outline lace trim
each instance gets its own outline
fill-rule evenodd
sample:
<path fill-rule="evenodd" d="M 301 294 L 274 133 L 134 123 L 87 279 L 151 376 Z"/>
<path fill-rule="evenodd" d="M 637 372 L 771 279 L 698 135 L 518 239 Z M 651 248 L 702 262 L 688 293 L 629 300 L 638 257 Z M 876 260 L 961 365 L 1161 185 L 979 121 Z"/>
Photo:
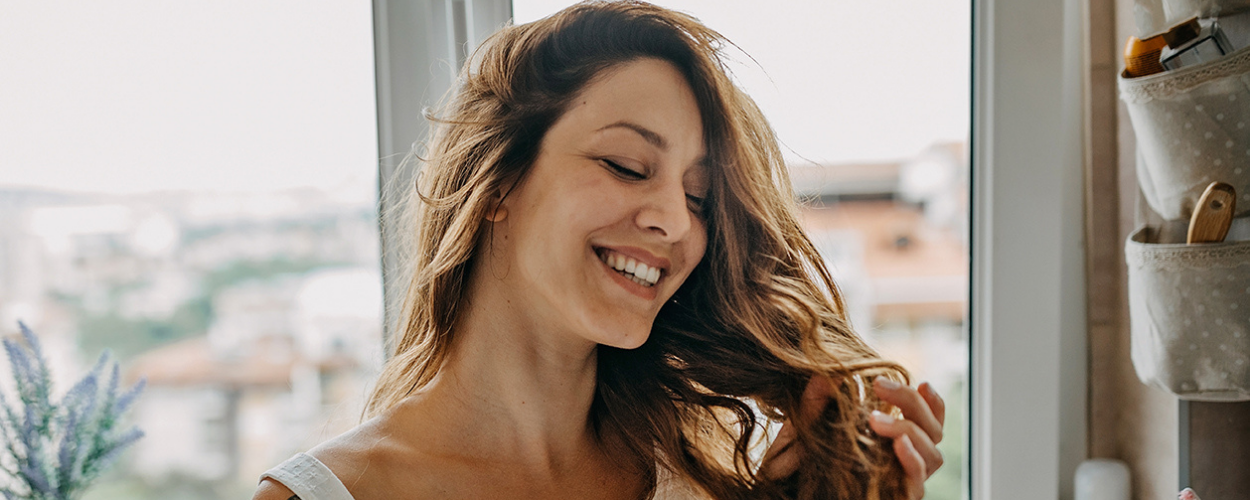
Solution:
<path fill-rule="evenodd" d="M 1131 242 L 1126 248 L 1126 261 L 1129 266 L 1139 268 L 1147 267 L 1173 269 L 1182 268 L 1186 269 L 1201 268 L 1233 268 L 1250 265 L 1250 242 L 1240 242 L 1217 247 L 1189 248 L 1184 245 L 1173 245 L 1159 246 Z"/>
<path fill-rule="evenodd" d="M 1250 72 L 1250 47 L 1241 49 L 1213 63 L 1193 66 L 1173 71 L 1133 79 L 1119 78 L 1120 98 L 1127 103 L 1142 103 L 1157 99 L 1167 99 L 1215 79 L 1227 76 Z"/>

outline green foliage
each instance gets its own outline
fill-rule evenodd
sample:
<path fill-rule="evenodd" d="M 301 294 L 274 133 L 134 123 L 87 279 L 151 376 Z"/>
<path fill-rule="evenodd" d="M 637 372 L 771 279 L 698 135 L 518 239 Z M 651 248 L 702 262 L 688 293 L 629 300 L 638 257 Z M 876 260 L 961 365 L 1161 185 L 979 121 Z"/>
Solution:
<path fill-rule="evenodd" d="M 233 481 L 213 481 L 191 477 L 181 474 L 173 474 L 158 481 L 150 482 L 134 476 L 118 475 L 109 478 L 107 483 L 102 482 L 99 486 L 90 490 L 81 500 L 210 500 L 250 498 L 255 489 L 255 482 L 237 483 Z"/>
<path fill-rule="evenodd" d="M 304 259 L 294 260 L 287 257 L 278 257 L 263 261 L 236 260 L 216 269 L 206 275 L 202 281 L 206 295 L 211 296 L 222 290 L 246 281 L 264 281 L 276 279 L 286 275 L 293 275 L 304 274 L 317 269 L 344 265 L 343 263 Z"/>
<path fill-rule="evenodd" d="M 206 273 L 201 280 L 201 293 L 180 305 L 170 316 L 163 318 L 128 318 L 112 310 L 102 313 L 92 312 L 83 307 L 77 297 L 59 296 L 61 302 L 77 310 L 81 347 L 86 352 L 96 352 L 108 348 L 123 360 L 164 344 L 205 334 L 214 316 L 212 298 L 222 291 L 249 281 L 268 281 L 280 279 L 287 276 L 304 274 L 315 270 L 344 265 L 343 263 L 306 259 L 291 259 L 284 256 L 260 261 L 237 260 Z M 138 288 L 132 283 L 114 285 L 109 295 L 115 301 L 127 290 Z"/>
<path fill-rule="evenodd" d="M 207 296 L 200 296 L 182 304 L 167 318 L 161 319 L 139 318 L 126 318 L 112 311 L 102 314 L 93 314 L 82 310 L 79 315 L 80 347 L 87 352 L 97 352 L 106 348 L 114 350 L 120 359 L 126 359 L 160 345 L 205 333 L 213 316 L 212 306 Z"/>

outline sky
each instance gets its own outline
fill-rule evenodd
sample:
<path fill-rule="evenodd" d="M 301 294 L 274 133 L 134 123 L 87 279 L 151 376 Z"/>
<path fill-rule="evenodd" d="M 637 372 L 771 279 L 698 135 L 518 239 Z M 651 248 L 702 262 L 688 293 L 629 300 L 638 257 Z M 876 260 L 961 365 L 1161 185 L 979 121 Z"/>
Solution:
<path fill-rule="evenodd" d="M 971 2 L 967 0 L 652 0 L 657 4 L 693 15 L 741 48 L 732 67 L 741 86 L 755 99 L 779 135 L 787 158 L 793 162 L 843 163 L 889 161 L 909 158 L 935 142 L 965 141 L 969 133 L 970 99 Z M 515 21 L 526 22 L 549 15 L 574 2 L 559 0 L 513 0 Z"/>
<path fill-rule="evenodd" d="M 181 189 L 253 192 L 295 187 L 346 189 L 356 196 L 374 197 L 377 157 L 371 7 L 368 1 L 317 2 L 317 9 L 299 0 L 221 0 L 203 1 L 121 0 L 74 2 L 72 9 L 58 2 L 0 1 L 0 187 L 18 185 L 120 193 Z"/>
<path fill-rule="evenodd" d="M 117 0 L 75 3 L 72 9 L 57 3 L 0 0 L 0 189 L 20 186 L 121 194 L 168 190 L 259 192 L 309 186 L 368 201 L 375 194 L 377 156 L 370 2 L 344 0 L 311 4 L 294 0 L 183 2 L 160 0 Z M 907 159 L 934 142 L 966 139 L 969 120 L 970 1 L 938 0 L 849 1 L 660 0 L 660 4 L 691 13 L 733 41 L 744 53 L 733 55 L 735 76 L 768 116 L 793 162 L 840 163 Z M 570 2 L 547 0 L 515 0 L 517 23 L 548 15 Z"/>

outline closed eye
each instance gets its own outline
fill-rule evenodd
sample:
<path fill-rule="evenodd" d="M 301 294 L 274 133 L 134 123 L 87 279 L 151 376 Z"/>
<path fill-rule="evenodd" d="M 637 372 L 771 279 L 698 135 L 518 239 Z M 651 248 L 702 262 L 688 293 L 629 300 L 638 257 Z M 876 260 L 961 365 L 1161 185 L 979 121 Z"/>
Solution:
<path fill-rule="evenodd" d="M 687 194 L 686 197 L 690 210 L 695 213 L 701 215 L 703 212 L 705 198 Z"/>
<path fill-rule="evenodd" d="M 623 166 L 617 163 L 607 159 L 601 159 L 602 162 L 617 175 L 632 180 L 641 180 L 646 178 L 646 175 L 642 173 Z"/>

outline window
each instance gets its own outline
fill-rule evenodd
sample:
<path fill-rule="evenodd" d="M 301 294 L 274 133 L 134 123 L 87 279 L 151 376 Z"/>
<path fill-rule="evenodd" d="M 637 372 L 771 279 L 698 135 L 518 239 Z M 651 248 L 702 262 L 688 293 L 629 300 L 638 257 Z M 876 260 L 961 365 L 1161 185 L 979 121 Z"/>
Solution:
<path fill-rule="evenodd" d="M 235 1 L 173 4 L 128 0 L 65 9 L 43 4 L 7 5 L 0 21 L 0 335 L 14 335 L 21 319 L 41 337 L 55 372 L 58 395 L 87 370 L 104 347 L 114 350 L 128 378 L 147 377 L 149 386 L 132 413 L 148 436 L 127 452 L 113 474 L 87 493 L 90 500 L 164 498 L 212 499 L 249 497 L 261 471 L 357 423 L 365 392 L 381 361 L 381 290 L 377 214 L 377 146 L 371 10 L 368 3 L 346 2 L 309 9 L 303 3 Z"/>
<path fill-rule="evenodd" d="M 475 43 L 512 15 L 507 0 L 374 1 L 378 129 L 375 136 L 369 4 L 329 6 L 311 11 L 289 0 L 259 5 L 239 0 L 173 7 L 129 0 L 63 11 L 41 6 L 8 6 L 0 20 L 0 335 L 13 335 L 17 318 L 25 320 L 43 337 L 61 388 L 84 370 L 101 346 L 110 345 L 129 367 L 140 363 L 170 383 L 151 385 L 146 401 L 160 400 L 167 419 L 140 415 L 151 435 L 177 436 L 210 459 L 156 476 L 141 476 L 145 454 L 136 449 L 115 478 L 88 499 L 245 496 L 264 467 L 355 422 L 360 389 L 376 367 L 381 332 L 374 167 L 381 156 L 386 179 L 392 159 L 420 136 L 420 109 L 448 88 L 451 71 L 423 78 L 435 62 L 463 58 L 455 42 Z M 1070 490 L 1070 474 L 1084 453 L 1084 291 L 1080 242 L 1081 10 L 1079 3 L 972 0 L 972 140 L 963 154 L 971 160 L 971 225 L 955 232 L 971 243 L 969 341 L 972 363 L 969 461 L 973 498 L 1050 499 Z M 830 169 L 814 168 L 813 207 L 886 202 L 920 205 L 922 218 L 949 210 L 949 199 L 882 196 L 879 177 L 820 179 Z M 951 318 L 897 319 L 897 311 L 862 301 L 857 315 L 877 328 L 879 346 L 898 340 L 950 337 Z M 807 148 L 806 129 L 777 126 L 790 149 L 807 165 L 896 162 L 924 157 L 926 143 L 909 145 L 909 155 L 874 158 L 863 144 L 845 145 L 838 151 L 861 151 L 841 160 Z M 930 18 L 909 24 L 849 3 L 815 8 L 848 10 L 846 30 L 868 27 L 867 42 L 931 32 Z M 785 113 L 769 111 L 770 100 L 782 94 L 784 71 L 761 59 L 759 68 L 743 63 L 743 82 L 777 123 Z M 784 10 L 781 18 L 753 17 L 783 58 L 811 58 L 812 51 L 782 41 L 794 25 L 820 19 Z M 853 224 L 828 224 L 812 232 L 832 259 L 856 259 Z M 686 7 L 760 58 L 766 52 L 715 19 L 734 10 L 707 2 Z M 913 231 L 888 231 L 877 247 L 904 254 L 922 244 Z M 324 289 L 359 288 L 358 302 L 326 304 Z M 183 351 L 229 353 L 195 363 L 167 363 Z M 968 109 L 957 98 L 925 100 L 924 111 Z M 538 16 L 561 7 L 517 2 L 517 18 Z M 932 279 L 926 297 L 952 293 L 951 283 Z M 761 90 L 749 87 L 753 72 L 775 78 Z M 914 84 L 930 71 L 876 85 Z M 894 133 L 916 110 L 895 111 Z M 826 193 L 826 185 L 856 186 L 859 191 Z M 930 48 L 936 38 L 917 36 L 912 47 Z M 299 426 L 341 414 L 317 430 Z M 284 316 L 265 309 L 285 307 L 304 312 Z M 302 355 L 328 363 L 293 363 Z M 248 333 L 232 325 L 266 325 Z M 959 392 L 945 392 L 954 409 Z M 947 431 L 965 428 L 952 417 Z"/>

